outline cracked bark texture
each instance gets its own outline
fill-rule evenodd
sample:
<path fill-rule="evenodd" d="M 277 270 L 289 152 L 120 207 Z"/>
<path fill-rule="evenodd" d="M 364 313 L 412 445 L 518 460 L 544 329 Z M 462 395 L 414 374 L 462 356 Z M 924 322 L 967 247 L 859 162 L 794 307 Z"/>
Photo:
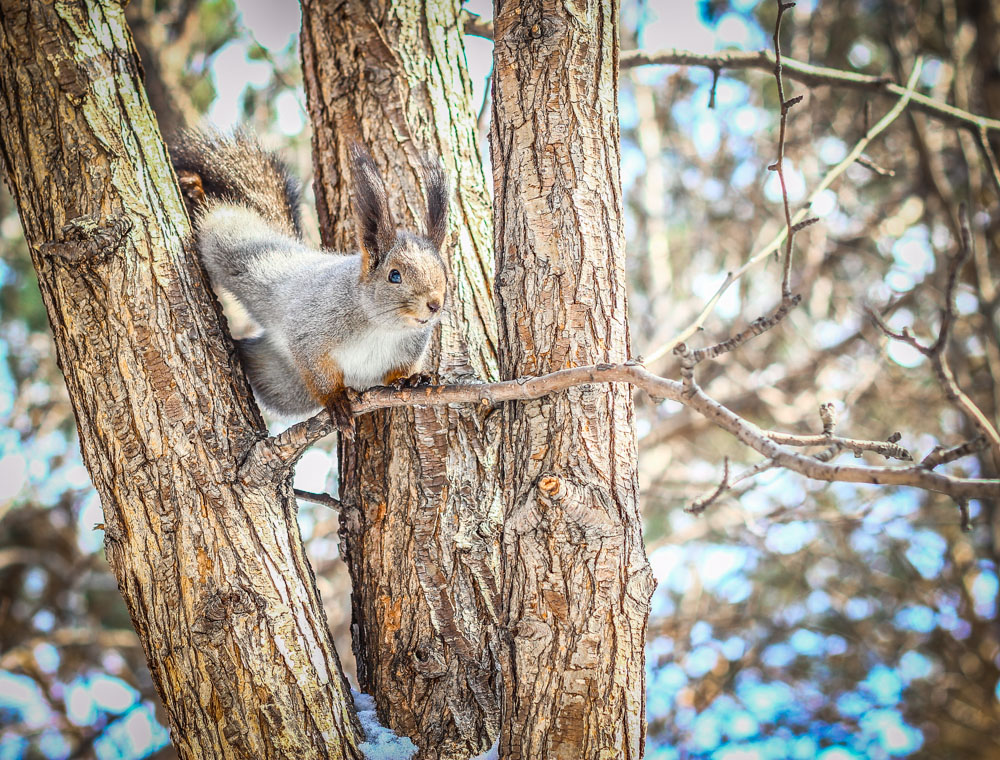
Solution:
<path fill-rule="evenodd" d="M 500 504 L 496 481 L 495 433 L 500 415 L 492 409 L 456 405 L 377 412 L 358 418 L 356 441 L 340 448 L 342 550 L 353 580 L 353 641 L 361 687 L 374 695 L 381 720 L 419 745 L 421 758 L 466 758 L 488 747 L 499 726 L 496 622 L 499 609 L 497 574 Z M 457 2 L 425 3 L 419 0 L 324 3 L 308 0 L 303 3 L 302 53 L 305 84 L 314 133 L 315 191 L 324 244 L 340 250 L 355 250 L 347 149 L 356 139 L 369 147 L 386 181 L 394 216 L 401 226 L 423 230 L 426 203 L 421 180 L 424 161 L 440 158 L 453 186 L 450 233 L 444 253 L 450 269 L 446 312 L 434 337 L 427 368 L 448 383 L 497 378 L 489 200 L 476 144 L 476 128 Z"/>
<path fill-rule="evenodd" d="M 505 758 L 637 758 L 642 756 L 645 731 L 643 642 L 653 581 L 642 544 L 631 389 L 621 385 L 583 386 L 534 401 L 505 406 L 499 466 L 505 506 L 502 546 L 503 650 L 500 754 Z M 497 2 L 491 143 L 494 178 L 500 368 L 504 379 L 627 358 L 628 342 L 617 107 L 618 2 L 611 0 Z"/>
<path fill-rule="evenodd" d="M 167 157 L 142 87 L 138 60 L 118 3 L 0 0 L 0 147 L 6 178 L 18 205 L 76 417 L 83 456 L 103 504 L 106 555 L 129 610 L 171 724 L 171 737 L 182 758 L 356 758 L 359 729 L 300 537 L 287 477 L 253 485 L 235 483 L 239 463 L 264 430 L 200 269 L 183 243 L 189 228 Z"/>

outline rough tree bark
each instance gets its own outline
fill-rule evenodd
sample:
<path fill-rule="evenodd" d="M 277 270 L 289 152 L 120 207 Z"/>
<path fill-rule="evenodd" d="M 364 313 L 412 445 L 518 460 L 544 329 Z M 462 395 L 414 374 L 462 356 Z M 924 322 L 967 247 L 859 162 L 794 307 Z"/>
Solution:
<path fill-rule="evenodd" d="M 7 179 L 18 205 L 76 417 L 84 459 L 104 506 L 106 555 L 128 607 L 171 724 L 171 736 L 183 758 L 357 758 L 358 727 L 299 535 L 286 469 L 257 470 L 272 477 L 256 483 L 239 477 L 239 465 L 265 431 L 199 268 L 183 245 L 188 226 L 167 157 L 144 93 L 137 58 L 118 3 L 1 0 L 0 11 L 0 150 Z"/>
<path fill-rule="evenodd" d="M 496 481 L 496 448 L 490 441 L 499 416 L 493 410 L 460 406 L 376 412 L 358 419 L 357 441 L 340 449 L 342 548 L 353 582 L 354 647 L 361 686 L 374 695 L 383 721 L 418 744 L 423 758 L 466 758 L 485 748 L 498 731 L 496 619 L 499 605 L 496 578 L 500 510 Z M 301 40 L 304 76 L 314 131 L 315 191 L 324 244 L 343 250 L 355 248 L 347 169 L 347 149 L 357 139 L 369 146 L 386 180 L 397 224 L 422 227 L 425 210 L 421 179 L 424 160 L 441 158 L 453 183 L 452 230 L 446 252 L 450 266 L 448 304 L 427 365 L 444 381 L 459 382 L 496 377 L 489 201 L 476 143 L 476 128 L 457 2 L 425 3 L 418 0 L 327 3 L 305 0 Z"/>
<path fill-rule="evenodd" d="M 645 733 L 643 643 L 653 581 L 642 542 L 630 387 L 581 387 L 538 400 L 505 406 L 500 462 L 505 508 L 502 548 L 503 687 L 500 752 L 504 758 L 641 758 Z M 491 143 L 494 178 L 500 363 L 502 378 L 539 374 L 576 365 L 624 361 L 628 351 L 617 106 L 618 6 L 617 0 L 497 2 Z"/>

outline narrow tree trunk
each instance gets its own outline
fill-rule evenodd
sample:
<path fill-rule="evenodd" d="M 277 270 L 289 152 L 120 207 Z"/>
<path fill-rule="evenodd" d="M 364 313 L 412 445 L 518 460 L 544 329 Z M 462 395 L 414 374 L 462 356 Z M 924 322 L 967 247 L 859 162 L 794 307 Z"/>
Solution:
<path fill-rule="evenodd" d="M 640 758 L 644 748 L 643 645 L 652 581 L 641 538 L 631 391 L 625 386 L 578 388 L 540 400 L 509 405 L 505 410 L 500 463 L 505 509 L 502 548 L 503 625 L 506 632 L 503 666 L 501 758 Z M 494 172 L 500 360 L 502 378 L 539 374 L 573 366 L 626 360 L 628 348 L 617 108 L 618 2 L 606 0 L 563 3 L 550 0 L 505 1 L 497 4 L 491 143 Z"/>
<path fill-rule="evenodd" d="M 424 758 L 466 758 L 486 747 L 498 730 L 496 623 L 499 605 L 496 578 L 500 510 L 496 482 L 496 448 L 489 442 L 499 416 L 493 410 L 458 407 L 411 408 L 359 418 L 357 442 L 341 446 L 341 545 L 353 579 L 354 646 L 361 686 L 374 695 L 383 721 L 414 739 Z M 369 146 L 386 179 L 394 214 L 401 225 L 422 228 L 425 206 L 421 178 L 424 159 L 441 159 L 453 184 L 452 229 L 445 251 L 450 267 L 448 303 L 427 367 L 447 383 L 496 378 L 489 202 L 476 143 L 476 127 L 456 2 L 424 3 L 417 0 L 326 3 L 303 1 L 302 55 L 305 82 L 314 129 L 315 190 L 324 243 L 341 250 L 355 248 L 347 173 L 347 149 L 355 139 Z"/>
<path fill-rule="evenodd" d="M 142 88 L 137 58 L 118 3 L 0 0 L 0 150 L 7 179 L 18 204 L 77 421 L 83 456 L 105 508 L 105 551 L 142 643 L 155 682 L 171 722 L 171 736 L 183 758 L 357 758 L 358 728 L 301 541 L 285 471 L 271 470 L 272 481 L 254 483 L 240 476 L 239 465 L 265 433 L 201 272 L 182 242 L 189 229 L 168 160 Z"/>

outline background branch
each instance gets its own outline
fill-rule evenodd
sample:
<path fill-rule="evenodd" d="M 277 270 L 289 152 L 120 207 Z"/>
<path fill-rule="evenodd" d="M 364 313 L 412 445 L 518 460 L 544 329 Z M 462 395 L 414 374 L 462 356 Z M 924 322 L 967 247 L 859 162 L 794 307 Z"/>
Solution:
<path fill-rule="evenodd" d="M 705 67 L 714 70 L 729 70 L 752 69 L 773 72 L 776 62 L 775 52 L 768 50 L 751 52 L 733 51 L 710 54 L 699 54 L 677 49 L 650 52 L 641 50 L 623 51 L 620 60 L 620 68 L 627 69 L 645 65 L 661 64 Z M 909 87 L 896 84 L 889 77 L 868 75 L 813 65 L 785 57 L 782 60 L 782 71 L 789 78 L 810 86 L 832 86 L 856 89 L 899 98 L 905 95 Z M 975 135 L 981 132 L 1000 134 L 1000 120 L 980 116 L 936 100 L 920 93 L 912 93 L 910 97 L 914 108 L 947 124 L 966 129 Z"/>

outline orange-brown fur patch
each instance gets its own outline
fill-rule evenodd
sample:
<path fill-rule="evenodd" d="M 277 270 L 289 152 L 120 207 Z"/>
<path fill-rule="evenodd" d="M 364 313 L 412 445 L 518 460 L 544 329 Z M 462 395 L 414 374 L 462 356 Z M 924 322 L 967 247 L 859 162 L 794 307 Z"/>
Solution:
<path fill-rule="evenodd" d="M 299 367 L 300 372 L 305 381 L 306 387 L 310 394 L 317 402 L 326 407 L 338 396 L 342 393 L 345 388 L 343 377 L 343 372 L 332 357 L 325 355 L 319 360 L 317 368 Z"/>

